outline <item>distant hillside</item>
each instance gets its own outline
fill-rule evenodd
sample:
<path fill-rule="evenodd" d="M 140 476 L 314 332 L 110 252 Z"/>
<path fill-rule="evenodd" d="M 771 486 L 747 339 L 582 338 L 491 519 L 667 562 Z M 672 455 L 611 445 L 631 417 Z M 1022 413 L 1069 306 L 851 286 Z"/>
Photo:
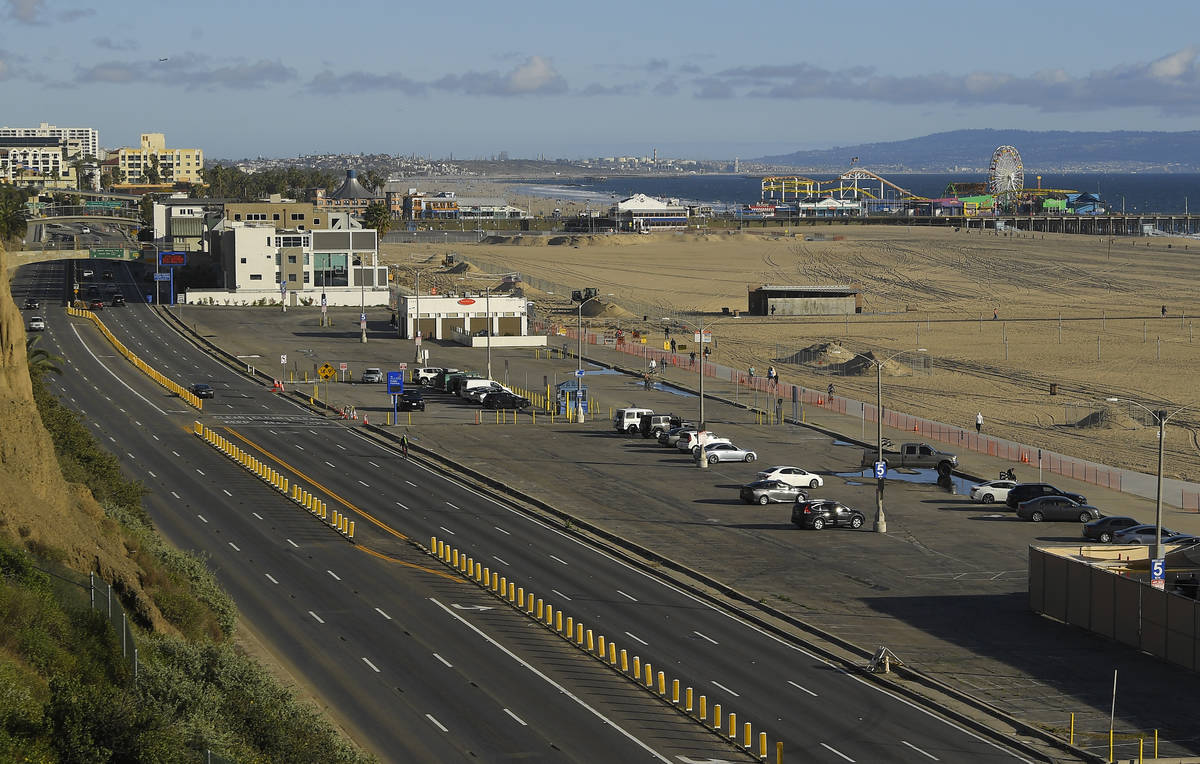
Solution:
<path fill-rule="evenodd" d="M 1037 131 L 980 129 L 952 131 L 903 140 L 845 146 L 766 157 L 757 160 L 769 165 L 813 171 L 836 172 L 845 170 L 853 157 L 858 157 L 858 164 L 876 171 L 951 172 L 969 169 L 986 171 L 992 153 L 998 145 L 1013 145 L 1019 150 L 1026 167 L 1036 167 L 1043 171 L 1092 172 L 1200 172 L 1200 131 L 1178 132 L 1119 131 L 1111 132 Z"/>

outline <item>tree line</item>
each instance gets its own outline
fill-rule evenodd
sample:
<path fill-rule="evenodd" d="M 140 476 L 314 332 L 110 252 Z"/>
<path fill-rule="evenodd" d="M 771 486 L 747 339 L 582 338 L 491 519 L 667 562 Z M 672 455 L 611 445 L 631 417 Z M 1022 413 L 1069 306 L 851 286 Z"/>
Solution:
<path fill-rule="evenodd" d="M 341 181 L 334 173 L 325 170 L 294 168 L 279 168 L 247 173 L 234 166 L 224 165 L 213 165 L 204 168 L 201 173 L 205 185 L 194 190 L 197 195 L 211 198 L 256 199 L 276 193 L 288 198 L 301 199 L 307 198 L 311 189 L 323 188 L 328 192 L 334 190 Z"/>

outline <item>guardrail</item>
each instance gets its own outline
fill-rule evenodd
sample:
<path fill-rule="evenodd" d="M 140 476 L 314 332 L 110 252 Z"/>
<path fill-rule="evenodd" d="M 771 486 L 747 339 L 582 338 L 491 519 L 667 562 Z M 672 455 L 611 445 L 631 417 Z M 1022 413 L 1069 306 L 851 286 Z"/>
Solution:
<path fill-rule="evenodd" d="M 93 322 L 100 331 L 118 351 L 137 368 L 153 380 L 198 410 L 202 410 L 202 403 L 201 399 L 176 382 L 147 364 L 118 340 L 102 321 L 90 310 L 67 307 L 68 315 L 87 319 Z"/>

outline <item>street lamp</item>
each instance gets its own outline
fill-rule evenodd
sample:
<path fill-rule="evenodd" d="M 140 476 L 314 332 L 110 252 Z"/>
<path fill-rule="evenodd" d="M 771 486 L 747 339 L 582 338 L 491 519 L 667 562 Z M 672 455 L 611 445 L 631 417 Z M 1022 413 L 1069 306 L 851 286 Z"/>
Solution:
<path fill-rule="evenodd" d="M 882 369 L 885 363 L 909 351 L 899 351 L 881 359 L 877 359 L 861 354 L 855 354 L 855 357 L 859 357 L 875 366 L 877 373 L 877 401 L 876 408 L 877 430 L 877 463 L 884 461 L 883 457 L 882 416 L 883 412 L 882 401 Z M 886 516 L 883 501 L 884 484 L 885 480 L 881 475 L 877 475 L 876 488 L 876 514 L 873 526 L 873 530 L 878 533 L 887 533 Z M 918 348 L 918 352 L 927 352 L 925 348 Z"/>
<path fill-rule="evenodd" d="M 699 355 L 700 361 L 698 367 L 699 378 L 698 382 L 699 402 L 699 410 L 697 428 L 697 433 L 705 431 L 704 394 L 704 371 L 705 361 L 704 342 L 706 333 L 711 335 L 711 330 L 704 327 L 711 327 L 714 322 L 707 322 L 701 321 L 695 324 L 676 318 L 662 318 L 665 323 L 677 322 L 693 329 L 699 339 L 698 344 L 700 348 Z M 708 468 L 704 445 L 698 437 L 699 455 L 699 468 L 704 469 Z"/>
<path fill-rule="evenodd" d="M 1154 417 L 1159 426 L 1158 439 L 1157 484 L 1156 490 L 1155 537 L 1155 543 L 1151 559 L 1162 559 L 1164 554 L 1162 540 L 1162 509 L 1163 475 L 1165 428 L 1166 422 L 1193 404 L 1188 404 L 1177 408 L 1169 413 L 1164 409 L 1154 409 L 1133 400 L 1110 397 L 1105 400 L 1113 403 L 1123 400 L 1148 412 Z"/>
<path fill-rule="evenodd" d="M 584 414 L 582 397 L 581 395 L 583 374 L 582 369 L 582 311 L 584 305 L 603 296 L 613 297 L 612 292 L 604 295 L 596 294 L 581 300 L 578 305 L 577 342 L 578 342 L 576 384 L 576 421 L 583 421 Z"/>
<path fill-rule="evenodd" d="M 360 282 L 360 330 L 361 330 L 360 343 L 367 343 L 365 312 L 365 280 L 363 270 L 365 268 L 363 258 L 360 256 L 355 258 L 353 263 L 358 269 L 356 277 Z"/>
<path fill-rule="evenodd" d="M 491 283 L 485 284 L 485 313 L 487 322 L 486 337 L 486 350 L 487 378 L 492 380 L 491 341 L 493 330 L 493 318 L 490 309 L 490 295 Z M 498 274 L 500 275 L 486 274 L 488 275 L 472 277 L 478 279 L 485 278 L 492 280 L 512 274 Z M 459 278 L 460 281 L 467 280 L 471 277 Z"/>
<path fill-rule="evenodd" d="M 415 272 L 415 284 L 414 288 L 415 306 L 414 329 L 414 360 L 419 366 L 421 362 L 420 323 L 419 299 L 420 293 L 420 278 L 422 273 L 436 268 L 431 267 L 430 268 L 418 269 Z M 403 336 L 406 327 L 401 326 L 401 321 L 399 315 L 399 311 L 397 311 L 397 326 L 398 336 Z M 407 322 L 407 315 L 404 320 L 405 325 Z"/>

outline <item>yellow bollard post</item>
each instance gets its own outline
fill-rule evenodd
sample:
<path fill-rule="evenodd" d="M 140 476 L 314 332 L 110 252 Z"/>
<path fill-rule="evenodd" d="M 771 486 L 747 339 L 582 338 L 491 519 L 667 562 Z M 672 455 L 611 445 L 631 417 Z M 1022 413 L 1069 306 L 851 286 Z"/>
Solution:
<path fill-rule="evenodd" d="M 766 732 L 759 732 L 759 759 L 766 760 L 768 754 L 767 751 L 768 744 Z"/>
<path fill-rule="evenodd" d="M 1114 739 L 1113 730 L 1110 726 L 1109 737 L 1109 746 L 1108 761 L 1111 762 L 1114 760 Z"/>
<path fill-rule="evenodd" d="M 680 687 L 678 679 L 672 679 L 672 703 L 678 705 L 680 701 Z"/>
<path fill-rule="evenodd" d="M 563 632 L 563 617 L 562 612 L 560 609 L 556 614 L 556 618 L 555 629 L 557 633 L 562 634 Z"/>
<path fill-rule="evenodd" d="M 431 536 L 431 541 L 429 549 L 430 549 L 430 552 L 436 554 L 437 544 L 437 540 L 436 536 Z"/>
<path fill-rule="evenodd" d="M 586 632 L 586 648 L 589 653 L 594 653 L 594 643 L 593 630 L 589 628 Z"/>
<path fill-rule="evenodd" d="M 544 613 L 543 602 L 542 598 L 538 598 L 536 602 L 536 616 L 539 621 L 543 620 Z"/>
<path fill-rule="evenodd" d="M 603 659 L 607 654 L 605 637 L 603 635 L 599 635 L 597 641 L 597 652 L 599 656 Z"/>
<path fill-rule="evenodd" d="M 554 609 L 551 603 L 547 603 L 546 607 L 544 623 L 549 627 L 553 627 L 553 619 Z"/>
<path fill-rule="evenodd" d="M 609 644 L 609 649 L 608 658 L 610 665 L 614 666 L 617 665 L 617 651 L 615 643 L 610 641 Z"/>
<path fill-rule="evenodd" d="M 519 607 L 524 607 L 525 599 L 524 591 L 523 587 L 517 587 L 517 595 L 516 602 Z"/>
<path fill-rule="evenodd" d="M 582 645 L 584 641 L 584 625 L 580 622 L 576 624 L 576 641 L 575 639 L 577 645 Z"/>
<path fill-rule="evenodd" d="M 644 667 L 645 686 L 652 691 L 654 682 L 653 672 L 651 663 L 647 662 Z"/>
<path fill-rule="evenodd" d="M 527 613 L 532 614 L 534 611 L 534 604 L 535 598 L 533 593 L 529 592 L 527 595 Z"/>
<path fill-rule="evenodd" d="M 621 671 L 624 673 L 628 673 L 629 669 L 629 665 L 627 651 L 626 649 L 620 649 L 620 659 Z"/>
<path fill-rule="evenodd" d="M 443 559 L 445 552 L 445 543 L 441 540 L 436 540 L 436 554 L 439 559 Z"/>
<path fill-rule="evenodd" d="M 1070 714 L 1069 733 L 1069 737 L 1068 741 L 1070 745 L 1074 745 L 1074 733 L 1075 719 L 1075 715 L 1073 712 Z"/>
<path fill-rule="evenodd" d="M 1139 738 L 1139 747 L 1138 760 L 1139 764 L 1143 764 L 1144 758 L 1144 738 Z"/>
<path fill-rule="evenodd" d="M 665 673 L 660 670 L 657 675 L 658 681 L 658 693 L 661 697 L 666 695 L 666 684 Z"/>
<path fill-rule="evenodd" d="M 319 501 L 320 512 L 322 519 L 326 519 L 328 511 L 328 507 L 327 503 L 323 501 Z"/>
<path fill-rule="evenodd" d="M 355 526 L 355 521 L 351 520 L 348 525 L 348 536 L 351 540 L 354 538 Z"/>
<path fill-rule="evenodd" d="M 641 676 L 641 664 L 639 656 L 634 656 L 633 661 L 633 675 L 635 679 L 640 680 Z"/>
<path fill-rule="evenodd" d="M 722 723 L 721 704 L 714 704 L 713 709 L 713 730 L 720 732 L 722 728 Z"/>
<path fill-rule="evenodd" d="M 507 598 L 510 604 L 515 605 L 516 599 L 516 591 L 515 584 L 511 582 L 508 582 L 507 587 Z"/>
<path fill-rule="evenodd" d="M 745 722 L 743 727 L 744 731 L 743 746 L 746 750 L 751 750 L 753 741 L 752 738 L 752 732 L 751 723 Z"/>
<path fill-rule="evenodd" d="M 736 744 L 737 734 L 737 730 L 736 713 L 730 712 L 728 716 L 729 722 L 729 739 Z"/>
<path fill-rule="evenodd" d="M 452 552 L 452 557 L 453 567 L 457 568 L 459 565 L 459 553 L 457 549 L 453 549 Z"/>

